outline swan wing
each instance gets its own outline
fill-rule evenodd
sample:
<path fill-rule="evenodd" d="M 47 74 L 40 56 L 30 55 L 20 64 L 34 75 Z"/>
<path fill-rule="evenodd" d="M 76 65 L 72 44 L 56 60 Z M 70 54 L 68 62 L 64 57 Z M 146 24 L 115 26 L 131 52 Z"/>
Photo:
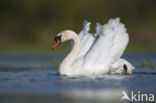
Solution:
<path fill-rule="evenodd" d="M 86 19 L 84 22 L 84 27 L 80 33 L 79 32 L 79 36 L 81 44 L 80 52 L 78 58 L 83 57 L 87 52 L 93 44 L 96 38 L 93 34 L 89 33 L 90 27 L 91 22 L 88 22 Z"/>
<path fill-rule="evenodd" d="M 115 19 L 110 19 L 108 23 L 104 25 L 102 29 L 102 33 L 100 35 L 98 39 L 94 44 L 89 50 L 87 53 L 84 58 L 83 66 L 86 67 L 86 66 L 91 68 L 95 67 L 99 68 L 103 68 L 107 66 L 107 67 L 118 58 L 120 58 L 124 51 L 127 45 L 129 40 L 128 33 L 126 31 L 126 27 L 125 29 L 124 24 L 120 23 L 119 17 Z M 95 69 L 94 71 L 96 71 Z"/>
<path fill-rule="evenodd" d="M 96 40 L 96 38 L 102 31 L 101 32 L 102 29 L 100 28 L 104 27 L 100 24 L 98 22 L 97 25 L 95 29 L 96 29 L 96 33 L 94 35 L 89 33 L 90 27 L 90 25 L 91 23 L 85 20 L 84 23 L 84 27 L 80 33 L 79 32 L 79 36 L 81 44 L 80 52 L 77 58 L 74 62 L 72 66 L 73 66 L 73 68 L 81 67 L 83 63 L 84 59 L 84 57 L 90 49 L 94 44 Z"/>

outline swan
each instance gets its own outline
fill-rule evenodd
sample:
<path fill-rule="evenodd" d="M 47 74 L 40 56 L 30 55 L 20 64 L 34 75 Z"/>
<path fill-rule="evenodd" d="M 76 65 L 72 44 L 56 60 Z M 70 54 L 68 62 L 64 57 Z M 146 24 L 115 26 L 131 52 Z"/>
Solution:
<path fill-rule="evenodd" d="M 135 67 L 130 63 L 126 60 L 122 58 L 121 57 L 124 51 L 127 46 L 129 39 L 128 33 L 126 31 L 124 24 L 120 23 L 120 18 L 115 18 L 117 19 L 110 19 L 108 23 L 103 25 L 97 23 L 96 29 L 96 33 L 94 34 L 89 33 L 90 27 L 91 22 L 88 22 L 86 19 L 84 22 L 84 27 L 81 32 L 77 35 L 78 34 L 71 30 L 66 30 L 61 32 L 56 35 L 55 40 L 56 43 L 54 44 L 53 49 L 57 47 L 60 44 L 69 40 L 73 41 L 72 45 L 72 49 L 70 52 L 60 64 L 58 73 L 62 75 L 73 76 L 92 76 L 108 74 L 131 74 Z"/>

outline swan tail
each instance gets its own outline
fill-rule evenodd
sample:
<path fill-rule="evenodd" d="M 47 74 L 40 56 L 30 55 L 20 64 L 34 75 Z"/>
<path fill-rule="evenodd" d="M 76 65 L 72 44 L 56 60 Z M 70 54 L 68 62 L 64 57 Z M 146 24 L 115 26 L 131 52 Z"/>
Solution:
<path fill-rule="evenodd" d="M 120 58 L 116 60 L 112 65 L 111 72 L 109 73 L 114 74 L 121 74 L 126 73 L 127 74 L 131 74 L 132 72 L 135 68 L 131 63 L 124 59 Z"/>

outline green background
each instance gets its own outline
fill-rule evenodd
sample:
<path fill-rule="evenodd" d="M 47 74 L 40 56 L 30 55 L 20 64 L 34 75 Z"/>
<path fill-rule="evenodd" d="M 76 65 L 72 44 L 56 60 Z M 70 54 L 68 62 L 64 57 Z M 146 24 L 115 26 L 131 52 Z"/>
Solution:
<path fill-rule="evenodd" d="M 106 23 L 111 18 L 119 17 L 122 23 L 124 23 L 130 36 L 130 41 L 126 51 L 143 51 L 141 52 L 150 51 L 155 52 L 156 48 L 155 43 L 156 45 L 156 0 L 0 0 L 0 52 L 18 52 L 47 51 L 51 51 L 52 46 L 54 42 L 53 39 L 55 35 L 59 32 L 63 30 L 69 29 L 79 33 L 82 28 L 83 24 L 83 20 L 86 19 L 92 22 L 92 28 L 91 33 L 95 33 L 95 26 L 96 22 L 100 22 L 102 24 Z M 57 51 L 68 50 L 69 46 L 69 42 L 64 44 L 60 47 L 55 50 Z"/>

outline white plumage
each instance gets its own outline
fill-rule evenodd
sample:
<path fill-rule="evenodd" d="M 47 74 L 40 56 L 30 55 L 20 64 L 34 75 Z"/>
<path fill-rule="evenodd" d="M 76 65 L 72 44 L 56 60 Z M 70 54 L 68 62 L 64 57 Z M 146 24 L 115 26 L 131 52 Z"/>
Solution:
<path fill-rule="evenodd" d="M 94 35 L 89 33 L 90 28 L 90 24 L 92 24 L 86 20 L 84 22 L 84 26 L 83 30 L 79 33 L 80 43 L 81 41 L 81 45 L 80 49 L 81 47 L 79 55 L 77 58 L 82 57 L 84 56 L 93 44 L 96 38 Z"/>
<path fill-rule="evenodd" d="M 75 76 L 82 75 L 89 76 L 96 75 L 111 74 L 115 74 L 132 73 L 132 72 L 134 68 L 129 62 L 125 60 L 120 58 L 122 55 L 128 43 L 129 39 L 128 33 L 126 31 L 124 24 L 120 23 L 119 17 L 115 19 L 110 19 L 108 23 L 102 26 L 101 24 L 97 23 L 96 29 L 96 33 L 94 34 L 90 34 L 89 32 L 91 23 L 87 21 L 84 21 L 84 27 L 78 36 L 74 31 L 68 30 L 62 32 L 57 35 L 57 37 L 61 36 L 61 42 L 64 42 L 68 40 L 73 40 L 74 44 L 73 45 L 73 49 L 60 65 L 59 69 L 59 73 L 62 74 L 70 76 Z M 99 36 L 98 38 L 96 37 Z"/>

